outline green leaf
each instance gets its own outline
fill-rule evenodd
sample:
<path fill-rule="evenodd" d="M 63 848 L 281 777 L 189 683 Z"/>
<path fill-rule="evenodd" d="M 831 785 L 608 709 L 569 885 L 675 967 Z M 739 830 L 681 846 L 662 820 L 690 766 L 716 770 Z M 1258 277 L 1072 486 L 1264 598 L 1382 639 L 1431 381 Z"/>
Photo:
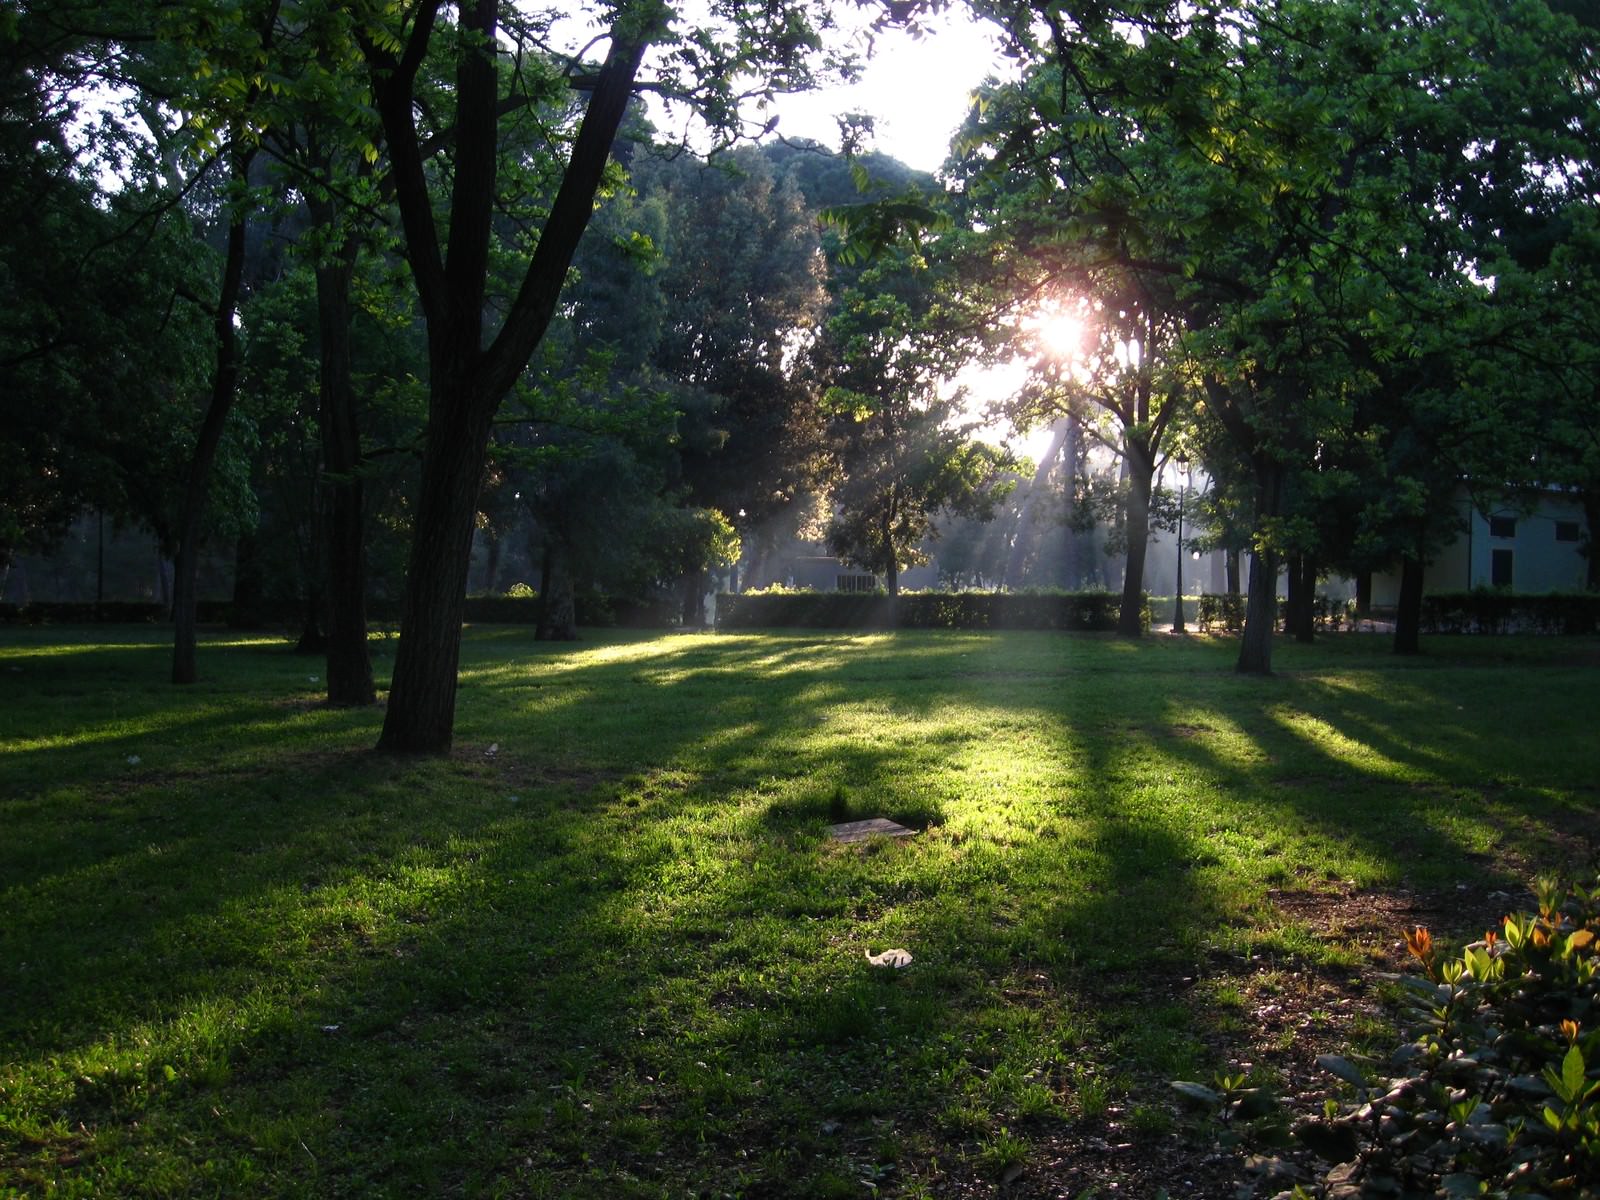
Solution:
<path fill-rule="evenodd" d="M 1182 1096 L 1205 1107 L 1213 1109 L 1219 1108 L 1222 1103 L 1222 1096 L 1216 1091 L 1202 1084 L 1186 1081 L 1171 1081 L 1170 1086 Z"/>
<path fill-rule="evenodd" d="M 1339 1078 L 1360 1088 L 1366 1088 L 1366 1081 L 1359 1069 L 1342 1056 L 1331 1054 L 1318 1055 L 1316 1060 L 1319 1066 Z"/>

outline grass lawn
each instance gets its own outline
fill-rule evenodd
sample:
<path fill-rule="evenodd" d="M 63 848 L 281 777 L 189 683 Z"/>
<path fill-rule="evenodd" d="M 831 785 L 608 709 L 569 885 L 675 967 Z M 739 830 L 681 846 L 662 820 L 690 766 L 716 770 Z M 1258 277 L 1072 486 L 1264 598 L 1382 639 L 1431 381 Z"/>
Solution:
<path fill-rule="evenodd" d="M 1353 634 L 1278 648 L 1276 678 L 1236 677 L 1231 639 L 1116 639 L 1025 633 L 595 635 L 580 645 L 539 645 L 520 627 L 468 631 L 453 757 L 410 762 L 371 754 L 381 714 L 319 707 L 321 664 L 268 639 L 215 636 L 201 643 L 202 684 L 174 690 L 164 629 L 0 629 L 0 1192 L 98 1195 L 868 1196 L 989 1195 L 1000 1177 L 1053 1196 L 1065 1147 L 1195 1139 L 1164 1081 L 1202 1077 L 1243 1057 L 1259 1031 L 1251 997 L 1306 973 L 1355 975 L 1370 953 L 1359 940 L 1324 937 L 1282 900 L 1306 894 L 1517 890 L 1523 868 L 1586 865 L 1600 800 L 1600 642 L 1568 639 L 1435 639 L 1421 660 L 1395 660 L 1384 638 Z M 905 841 L 837 846 L 828 823 L 884 815 L 921 831 Z M 898 946 L 915 956 L 903 972 L 872 968 L 864 955 Z M 1393 1033 L 1371 1018 L 1339 1029 L 1386 1045 Z"/>

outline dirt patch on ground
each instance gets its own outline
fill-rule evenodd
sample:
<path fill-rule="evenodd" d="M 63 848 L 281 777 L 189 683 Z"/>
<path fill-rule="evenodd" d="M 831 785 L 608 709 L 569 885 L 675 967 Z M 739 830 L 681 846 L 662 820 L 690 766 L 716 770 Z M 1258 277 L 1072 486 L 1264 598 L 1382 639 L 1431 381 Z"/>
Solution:
<path fill-rule="evenodd" d="M 1346 1053 L 1366 1039 L 1381 1053 L 1399 1044 L 1393 1015 L 1383 1007 L 1378 986 L 1382 975 L 1408 969 L 1403 933 L 1422 924 L 1457 946 L 1498 925 L 1504 913 L 1528 907 L 1531 897 L 1486 887 L 1430 893 L 1406 889 L 1361 889 L 1346 885 L 1318 891 L 1275 891 L 1268 896 L 1280 914 L 1353 953 L 1355 966 L 1329 967 L 1294 962 L 1281 956 L 1218 956 L 1195 976 L 1171 981 L 1163 1001 L 1185 995 L 1199 1013 L 1212 1060 L 1269 1082 L 1293 1117 L 1315 1115 L 1339 1084 L 1316 1064 L 1317 1055 Z M 1144 1105 L 1171 1103 L 1175 1128 L 1164 1134 L 1141 1133 L 1114 1107 L 1101 1118 L 1043 1134 L 1025 1129 L 1034 1147 L 1023 1172 L 1010 1181 L 940 1178 L 931 1190 L 940 1197 L 1014 1197 L 1018 1200 L 1105 1200 L 1115 1197 L 1221 1200 L 1263 1200 L 1315 1179 L 1318 1163 L 1306 1153 L 1291 1150 L 1257 1153 L 1249 1147 L 1225 1147 L 1215 1138 L 1216 1126 L 1188 1114 L 1164 1094 L 1164 1081 L 1150 1080 L 1139 1088 Z"/>

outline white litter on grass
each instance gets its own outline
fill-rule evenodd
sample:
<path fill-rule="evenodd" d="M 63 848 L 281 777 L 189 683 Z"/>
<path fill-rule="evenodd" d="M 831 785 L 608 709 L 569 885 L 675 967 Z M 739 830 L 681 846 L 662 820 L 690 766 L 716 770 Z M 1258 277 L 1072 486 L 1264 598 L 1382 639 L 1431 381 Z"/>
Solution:
<path fill-rule="evenodd" d="M 901 969 L 909 965 L 913 961 L 913 957 L 909 951 L 901 948 L 893 948 L 876 955 L 865 951 L 865 957 L 870 964 L 876 967 L 896 969 Z"/>
<path fill-rule="evenodd" d="M 131 754 L 126 757 L 126 761 L 130 766 L 139 765 L 142 760 L 140 756 L 136 754 Z"/>
<path fill-rule="evenodd" d="M 499 748 L 498 743 L 492 743 L 483 753 L 485 758 L 490 758 L 494 757 L 498 754 Z"/>
<path fill-rule="evenodd" d="M 307 678 L 309 683 L 315 684 L 319 682 L 319 675 L 309 675 Z"/>

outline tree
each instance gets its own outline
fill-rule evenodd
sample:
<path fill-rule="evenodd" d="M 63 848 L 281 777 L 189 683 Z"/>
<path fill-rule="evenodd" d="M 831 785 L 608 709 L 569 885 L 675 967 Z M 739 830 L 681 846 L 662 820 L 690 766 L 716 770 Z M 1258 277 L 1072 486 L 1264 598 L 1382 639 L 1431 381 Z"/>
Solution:
<path fill-rule="evenodd" d="M 402 632 L 380 747 L 395 752 L 442 752 L 451 742 L 462 608 L 479 482 L 493 416 L 550 326 L 574 252 L 588 222 L 647 49 L 669 39 L 671 12 L 654 3 L 619 4 L 610 19 L 606 57 L 596 70 L 575 62 L 572 82 L 588 93 L 579 122 L 518 286 L 497 329 L 490 330 L 487 294 L 498 160 L 496 130 L 504 106 L 499 92 L 502 31 L 516 44 L 537 41 L 534 27 L 505 22 L 495 0 L 463 0 L 453 27 L 443 23 L 440 0 L 420 0 L 392 28 L 377 21 L 358 31 L 388 152 L 405 243 L 429 344 L 429 413 L 402 616 Z M 737 119 L 733 78 L 745 71 L 775 86 L 802 85 L 809 72 L 808 53 L 819 45 L 812 13 L 799 7 L 737 8 L 727 14 L 733 28 L 688 35 L 667 61 L 678 72 L 658 85 L 686 98 L 697 83 L 729 121 Z M 445 178 L 428 175 L 421 113 L 418 87 L 423 61 L 437 44 L 455 61 L 454 88 L 439 107 L 453 145 L 452 169 Z"/>
<path fill-rule="evenodd" d="M 936 532 L 932 518 L 941 511 L 987 519 L 1012 486 L 1009 453 L 970 438 L 971 429 L 958 423 L 964 397 L 959 393 L 940 395 L 939 356 L 930 352 L 931 329 L 924 323 L 933 291 L 911 262 L 888 259 L 868 269 L 844 294 L 818 354 L 821 377 L 830 382 L 824 399 L 832 414 L 831 437 L 841 480 L 832 494 L 836 512 L 826 531 L 832 553 L 885 578 L 890 596 L 897 596 L 899 568 L 923 561 L 922 543 Z"/>

